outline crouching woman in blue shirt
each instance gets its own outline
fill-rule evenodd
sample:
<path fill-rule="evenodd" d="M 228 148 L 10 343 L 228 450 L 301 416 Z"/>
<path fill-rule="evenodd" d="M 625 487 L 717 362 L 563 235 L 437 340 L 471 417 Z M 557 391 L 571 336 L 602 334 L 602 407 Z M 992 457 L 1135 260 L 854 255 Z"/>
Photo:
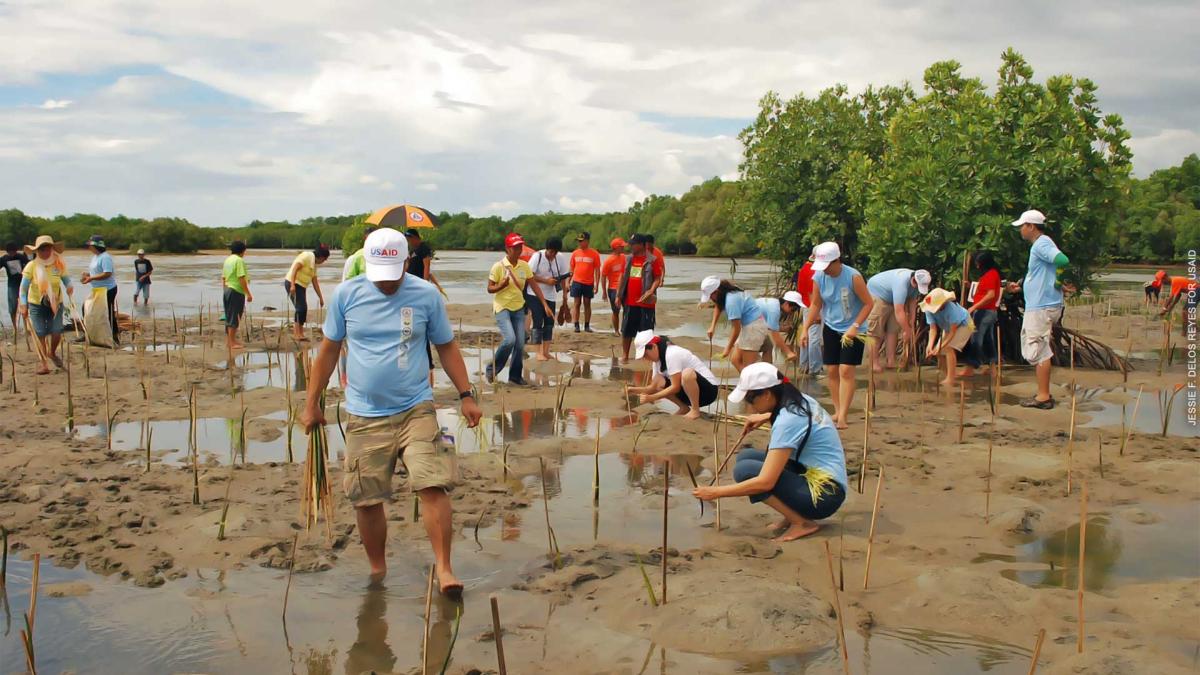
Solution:
<path fill-rule="evenodd" d="M 752 503 L 763 502 L 782 515 L 783 519 L 772 525 L 772 531 L 787 528 L 773 541 L 782 542 L 795 540 L 815 533 L 821 527 L 816 521 L 831 517 L 844 502 L 848 487 L 843 447 L 832 419 L 813 398 L 803 394 L 771 364 L 762 362 L 749 365 L 741 372 L 738 385 L 728 398 L 732 402 L 744 401 L 755 412 L 748 417 L 745 427 L 749 431 L 769 421 L 772 427 L 767 452 L 747 448 L 739 452 L 733 472 L 737 483 L 717 487 L 705 486 L 696 488 L 692 494 L 703 500 L 749 496 Z"/>

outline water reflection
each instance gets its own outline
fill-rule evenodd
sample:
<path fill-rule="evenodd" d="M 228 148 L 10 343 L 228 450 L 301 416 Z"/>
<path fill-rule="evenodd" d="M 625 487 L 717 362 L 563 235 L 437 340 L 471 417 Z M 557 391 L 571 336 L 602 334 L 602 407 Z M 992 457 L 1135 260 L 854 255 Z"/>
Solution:
<path fill-rule="evenodd" d="M 357 675 L 364 672 L 391 672 L 396 663 L 397 659 L 388 642 L 387 603 L 387 593 L 385 588 L 371 588 L 364 593 L 356 619 L 357 632 L 354 642 L 347 651 L 345 669 L 346 675 Z"/>

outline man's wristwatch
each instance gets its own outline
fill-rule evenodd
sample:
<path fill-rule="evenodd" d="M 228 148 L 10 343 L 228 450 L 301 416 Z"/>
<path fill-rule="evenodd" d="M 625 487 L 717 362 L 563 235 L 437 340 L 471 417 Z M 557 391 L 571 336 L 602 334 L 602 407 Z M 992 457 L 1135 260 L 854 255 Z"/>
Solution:
<path fill-rule="evenodd" d="M 459 395 L 460 400 L 463 400 L 467 398 L 474 398 L 474 393 L 470 390 L 465 390 L 467 391 L 460 392 Z"/>

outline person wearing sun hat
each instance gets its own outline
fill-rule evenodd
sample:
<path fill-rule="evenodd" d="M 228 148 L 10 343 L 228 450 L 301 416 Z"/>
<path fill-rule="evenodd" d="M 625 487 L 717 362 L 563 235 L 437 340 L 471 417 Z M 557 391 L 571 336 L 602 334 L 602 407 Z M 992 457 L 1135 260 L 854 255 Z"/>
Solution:
<path fill-rule="evenodd" d="M 525 244 L 524 239 L 518 233 L 509 233 L 504 240 L 505 256 L 490 268 L 486 292 L 493 295 L 493 313 L 503 340 L 495 353 L 494 361 L 486 367 L 486 376 L 489 382 L 494 381 L 496 374 L 503 369 L 511 356 L 512 360 L 509 369 L 509 383 L 520 386 L 527 384 L 523 377 L 526 302 L 524 292 L 527 285 L 533 290 L 537 302 L 545 303 L 539 283 L 529 283 L 534 277 L 531 266 L 520 257 Z"/>
<path fill-rule="evenodd" d="M 1025 306 L 1021 330 L 1021 345 L 1022 355 L 1028 363 L 1035 366 L 1037 394 L 1020 402 L 1021 406 L 1042 409 L 1052 409 L 1056 403 L 1050 393 L 1051 367 L 1053 352 L 1051 340 L 1054 325 L 1061 323 L 1064 309 L 1063 285 L 1060 278 L 1070 261 L 1045 232 L 1047 219 L 1039 210 L 1028 210 L 1012 223 L 1023 239 L 1031 244 L 1027 273 L 1022 282 L 1009 282 L 1008 291 L 1014 293 L 1023 290 Z"/>
<path fill-rule="evenodd" d="M 702 408 L 715 402 L 719 392 L 719 380 L 699 357 L 685 348 L 674 344 L 665 336 L 656 336 L 650 329 L 639 333 L 634 337 L 635 358 L 644 359 L 652 364 L 651 377 L 646 386 L 629 388 L 629 393 L 639 395 L 640 403 L 648 403 L 667 398 L 678 407 L 677 414 L 684 415 L 689 419 L 699 419 Z"/>
<path fill-rule="evenodd" d="M 760 351 L 759 360 L 770 363 L 774 360 L 773 346 L 778 348 L 785 356 L 786 360 L 794 360 L 798 358 L 798 354 L 787 342 L 781 330 L 782 324 L 784 318 L 798 317 L 802 307 L 802 299 L 799 293 L 795 291 L 787 291 L 781 298 L 759 298 L 755 300 L 761 312 L 768 330 L 768 340 L 764 341 Z"/>
<path fill-rule="evenodd" d="M 611 320 L 614 334 L 620 336 L 620 325 L 621 305 L 618 293 L 625 262 L 624 250 L 626 243 L 621 237 L 614 237 L 610 243 L 611 253 L 605 260 L 601 269 L 601 276 L 605 280 L 606 292 L 612 314 Z"/>
<path fill-rule="evenodd" d="M 38 351 L 40 361 L 37 374 L 42 375 L 50 373 L 50 362 L 62 368 L 62 361 L 57 355 L 63 330 L 64 304 L 67 299 L 63 294 L 72 295 L 73 291 L 65 260 L 61 254 L 65 248 L 63 242 L 57 242 L 49 235 L 37 236 L 34 246 L 24 246 L 25 253 L 32 258 L 23 269 L 18 293 L 19 313 L 31 323 L 35 339 L 42 346 Z"/>
<path fill-rule="evenodd" d="M 345 342 L 348 376 L 344 407 L 349 414 L 345 427 L 346 447 L 342 487 L 356 511 L 357 524 L 369 562 L 371 579 L 378 582 L 386 573 L 387 518 L 383 506 L 391 500 L 393 475 L 399 458 L 408 470 L 410 488 L 420 499 L 422 518 L 434 553 L 436 574 L 442 594 L 453 597 L 463 592 L 451 566 L 451 545 L 454 535 L 449 494 L 458 477 L 453 445 L 444 444 L 434 404 L 425 347 L 428 341 L 438 349 L 440 363 L 459 394 L 461 415 L 474 428 L 481 416 L 441 295 L 432 283 L 405 272 L 410 253 L 403 233 L 391 228 L 380 228 L 367 237 L 364 247 L 365 273 L 341 284 L 335 289 L 322 330 L 324 336 L 312 365 L 301 423 L 307 431 L 325 423 L 322 397 Z"/>
<path fill-rule="evenodd" d="M 770 438 L 765 452 L 747 447 L 739 451 L 733 470 L 736 483 L 718 486 L 702 486 L 694 489 L 693 494 L 703 500 L 745 496 L 753 503 L 764 502 L 784 517 L 771 528 L 784 531 L 773 541 L 785 542 L 811 535 L 819 529 L 818 521 L 831 517 L 844 503 L 848 490 L 848 480 L 843 446 L 833 420 L 814 398 L 800 392 L 773 364 L 761 362 L 749 365 L 741 371 L 737 385 L 728 398 L 731 403 L 744 402 L 749 411 L 743 430 L 748 432 L 770 421 Z"/>
<path fill-rule="evenodd" d="M 895 368 L 895 362 L 898 338 L 902 335 L 906 344 L 913 345 L 914 337 L 912 323 L 919 294 L 923 295 L 929 292 L 931 276 L 927 270 L 921 269 L 896 268 L 874 274 L 867 282 L 867 287 L 875 301 L 868 319 L 869 335 L 877 341 L 871 352 L 872 366 L 875 372 L 882 372 L 885 367 L 890 370 Z M 884 360 L 880 360 L 880 350 L 883 350 Z"/>
<path fill-rule="evenodd" d="M 861 274 L 854 268 L 841 262 L 841 252 L 837 242 L 820 243 L 814 250 L 813 277 L 814 287 L 810 302 L 811 311 L 806 317 L 799 337 L 801 349 L 809 343 L 808 328 L 819 318 L 824 324 L 822 331 L 823 348 L 822 361 L 828 368 L 829 387 L 835 406 L 834 422 L 839 429 L 848 428 L 848 412 L 854 396 L 856 384 L 856 367 L 862 363 L 865 339 L 860 334 L 873 307 L 874 301 Z"/>
<path fill-rule="evenodd" d="M 764 346 L 769 346 L 769 330 L 761 310 L 753 296 L 731 281 L 710 275 L 700 282 L 700 303 L 713 301 L 712 319 L 707 334 L 711 341 L 721 313 L 725 313 L 732 329 L 727 344 L 720 354 L 721 358 L 728 358 L 738 371 L 757 360 Z"/>
<path fill-rule="evenodd" d="M 972 337 L 975 327 L 970 315 L 955 299 L 955 293 L 939 288 L 934 288 L 923 299 L 920 306 L 925 315 L 929 330 L 926 357 L 937 357 L 940 363 L 944 359 L 946 367 L 946 376 L 940 383 L 947 388 L 953 388 L 957 383 L 957 357 L 962 356 L 969 361 L 974 361 Z"/>
<path fill-rule="evenodd" d="M 104 289 L 114 343 L 119 343 L 119 331 L 116 313 L 116 299 L 118 291 L 118 286 L 115 274 L 115 266 L 111 255 L 107 253 L 107 247 L 102 235 L 92 235 L 86 243 L 86 247 L 93 253 L 87 272 L 81 275 L 81 282 L 89 285 L 94 289 Z"/>

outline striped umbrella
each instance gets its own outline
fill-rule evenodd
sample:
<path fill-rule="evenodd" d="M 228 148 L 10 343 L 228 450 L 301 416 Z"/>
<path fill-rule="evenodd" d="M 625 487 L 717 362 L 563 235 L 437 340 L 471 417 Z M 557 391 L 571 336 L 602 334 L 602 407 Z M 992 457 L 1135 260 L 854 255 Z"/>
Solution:
<path fill-rule="evenodd" d="M 411 228 L 432 228 L 437 227 L 438 223 L 435 217 L 427 210 L 419 206 L 408 204 L 402 204 L 386 207 L 375 211 L 367 218 L 366 223 L 384 227 L 389 227 L 401 231 Z"/>

